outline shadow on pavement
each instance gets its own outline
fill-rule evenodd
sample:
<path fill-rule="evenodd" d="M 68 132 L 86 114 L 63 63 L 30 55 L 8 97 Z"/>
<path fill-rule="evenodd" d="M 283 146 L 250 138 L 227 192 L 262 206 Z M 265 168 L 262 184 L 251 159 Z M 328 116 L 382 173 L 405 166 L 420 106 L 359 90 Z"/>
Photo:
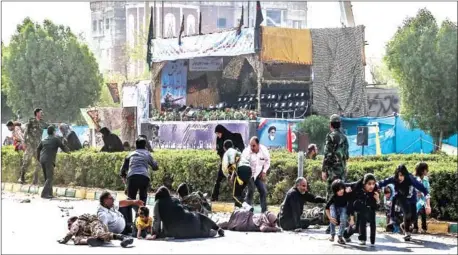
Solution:
<path fill-rule="evenodd" d="M 405 253 L 409 253 L 413 252 L 413 251 L 407 248 L 394 246 L 390 246 L 382 244 L 377 244 L 377 241 L 374 248 L 368 245 L 363 246 L 356 244 L 352 243 L 348 243 L 345 245 L 337 245 L 345 249 L 356 250 L 364 251 L 368 252 L 379 251 L 398 252 Z"/>
<path fill-rule="evenodd" d="M 424 240 L 412 239 L 410 243 L 412 243 L 416 244 L 420 246 L 419 248 L 426 248 L 438 250 L 448 250 L 452 248 L 457 248 L 457 245 L 453 245 L 440 242 L 436 242 L 427 240 Z"/>

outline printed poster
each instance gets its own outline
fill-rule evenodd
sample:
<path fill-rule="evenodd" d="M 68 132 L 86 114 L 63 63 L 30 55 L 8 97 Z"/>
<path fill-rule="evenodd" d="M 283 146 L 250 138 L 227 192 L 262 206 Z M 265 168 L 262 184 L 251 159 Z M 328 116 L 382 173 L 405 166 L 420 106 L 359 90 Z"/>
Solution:
<path fill-rule="evenodd" d="M 298 135 L 296 129 L 296 124 L 302 120 L 273 119 L 263 118 L 258 118 L 258 126 L 257 131 L 260 142 L 262 144 L 269 148 L 282 148 L 286 149 L 287 145 L 288 125 L 291 125 L 291 132 L 292 148 L 297 151 L 298 145 Z"/>
<path fill-rule="evenodd" d="M 147 124 L 143 122 L 142 126 L 141 133 L 147 136 L 149 141 L 151 141 L 154 147 L 158 147 L 172 149 L 216 149 L 216 140 L 215 127 L 219 124 L 223 125 L 231 132 L 241 134 L 245 144 L 247 145 L 249 141 L 249 121 L 196 121 L 178 122 L 178 121 L 162 122 L 152 121 Z"/>
<path fill-rule="evenodd" d="M 182 60 L 175 61 L 170 61 L 166 64 L 162 70 L 161 77 L 161 108 L 179 108 L 186 105 L 187 79 L 187 68 L 186 61 Z"/>

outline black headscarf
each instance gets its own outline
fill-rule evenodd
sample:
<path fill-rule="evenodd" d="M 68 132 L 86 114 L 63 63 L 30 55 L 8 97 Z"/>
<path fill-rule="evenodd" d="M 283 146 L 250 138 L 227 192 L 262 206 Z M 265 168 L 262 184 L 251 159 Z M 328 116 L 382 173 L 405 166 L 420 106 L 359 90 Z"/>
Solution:
<path fill-rule="evenodd" d="M 245 146 L 243 140 L 243 139 L 240 133 L 233 133 L 231 132 L 226 128 L 222 125 L 218 124 L 215 128 L 215 133 L 218 133 L 217 132 L 222 134 L 221 138 L 217 138 L 216 143 L 216 147 L 218 155 L 222 158 L 224 154 L 224 150 L 223 145 L 225 140 L 231 140 L 233 143 L 235 148 L 242 152 L 244 150 Z"/>

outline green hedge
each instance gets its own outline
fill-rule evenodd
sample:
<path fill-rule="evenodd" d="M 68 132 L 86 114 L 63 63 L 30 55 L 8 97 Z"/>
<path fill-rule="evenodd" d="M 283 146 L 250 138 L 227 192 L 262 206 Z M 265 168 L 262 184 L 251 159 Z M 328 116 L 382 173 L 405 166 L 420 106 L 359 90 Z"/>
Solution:
<path fill-rule="evenodd" d="M 413 172 L 415 164 L 420 161 L 424 161 L 429 164 L 433 207 L 437 207 L 439 203 L 446 204 L 443 218 L 458 220 L 458 214 L 456 210 L 458 203 L 456 188 L 457 184 L 457 158 L 443 155 L 424 155 L 413 154 L 409 155 L 393 155 L 354 157 L 349 160 L 347 179 L 351 181 L 360 179 L 362 175 L 368 172 L 374 173 L 379 179 L 388 177 L 392 175 L 396 166 L 403 163 Z M 91 187 L 96 187 L 117 190 L 123 190 L 123 185 L 118 175 L 123 160 L 127 153 L 98 153 L 93 150 L 85 150 L 69 154 L 59 153 L 55 171 L 55 185 L 61 185 Z M 152 187 L 156 188 L 164 184 L 175 189 L 182 182 L 188 182 L 195 189 L 211 193 L 216 175 L 218 164 L 218 158 L 215 152 L 211 151 L 187 150 L 158 150 L 153 154 L 160 166 L 160 170 L 153 173 Z M 273 151 L 271 168 L 268 178 L 268 203 L 273 204 L 279 204 L 283 200 L 285 192 L 292 186 L 297 174 L 297 155 L 282 151 Z M 16 152 L 10 147 L 2 147 L 2 182 L 15 182 L 18 178 L 22 153 Z M 305 162 L 304 175 L 308 178 L 311 188 L 315 194 L 325 195 L 325 183 L 320 181 L 321 172 L 321 159 Z M 221 199 L 230 201 L 230 190 L 227 184 L 223 181 L 221 193 Z M 26 175 L 27 180 L 31 182 L 33 164 Z"/>

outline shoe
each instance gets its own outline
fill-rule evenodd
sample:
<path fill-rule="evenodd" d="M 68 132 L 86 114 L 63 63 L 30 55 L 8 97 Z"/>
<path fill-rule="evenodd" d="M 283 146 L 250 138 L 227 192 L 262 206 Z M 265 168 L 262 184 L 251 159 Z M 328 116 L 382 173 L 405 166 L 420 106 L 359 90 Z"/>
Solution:
<path fill-rule="evenodd" d="M 224 237 L 225 234 L 223 229 L 221 228 L 219 228 L 217 232 L 220 237 Z"/>
<path fill-rule="evenodd" d="M 348 243 L 352 242 L 351 241 L 351 238 L 345 238 L 345 242 Z"/>
<path fill-rule="evenodd" d="M 123 241 L 121 241 L 120 245 L 122 246 L 120 247 L 126 248 L 127 246 L 132 244 L 134 240 L 131 238 L 129 238 L 125 237 Z"/>
<path fill-rule="evenodd" d="M 411 241 L 411 234 L 410 233 L 406 233 L 405 237 L 404 235 L 404 240 L 407 241 Z"/>
<path fill-rule="evenodd" d="M 209 233 L 210 237 L 215 237 L 217 235 L 217 231 L 213 229 L 210 229 L 210 235 Z"/>
<path fill-rule="evenodd" d="M 366 245 L 366 241 L 360 240 L 359 244 L 362 245 Z"/>
<path fill-rule="evenodd" d="M 331 237 L 329 239 L 330 242 L 334 242 L 335 238 L 334 234 L 333 236 L 332 234 Z"/>
<path fill-rule="evenodd" d="M 104 243 L 104 241 L 100 239 L 96 238 L 88 238 L 87 240 L 87 244 L 92 247 L 99 247 L 103 245 Z"/>
<path fill-rule="evenodd" d="M 345 245 L 346 244 L 345 240 L 341 237 L 338 237 L 338 241 L 337 242 L 342 245 Z"/>

